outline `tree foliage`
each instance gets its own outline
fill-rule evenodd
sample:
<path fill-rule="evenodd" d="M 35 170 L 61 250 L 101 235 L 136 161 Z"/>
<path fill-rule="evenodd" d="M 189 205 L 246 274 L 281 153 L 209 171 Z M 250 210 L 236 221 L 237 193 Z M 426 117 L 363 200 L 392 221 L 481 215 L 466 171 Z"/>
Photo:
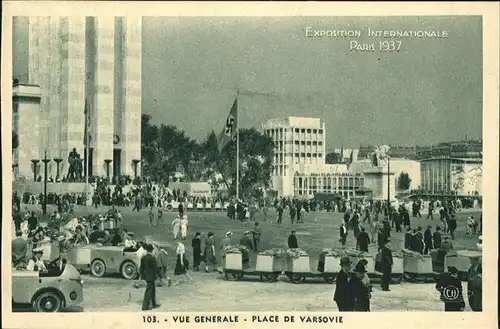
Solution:
<path fill-rule="evenodd" d="M 409 190 L 411 185 L 411 181 L 412 181 L 408 173 L 404 172 L 402 172 L 399 177 L 398 180 L 398 189 L 401 190 Z"/>
<path fill-rule="evenodd" d="M 164 181 L 181 166 L 188 181 L 210 181 L 213 185 L 228 184 L 230 188 L 230 193 L 234 196 L 236 188 L 236 140 L 230 141 L 221 153 L 217 147 L 217 137 L 214 131 L 207 135 L 205 139 L 199 143 L 187 136 L 183 131 L 172 125 L 163 125 L 157 126 L 153 124 L 149 115 L 143 114 L 141 131 L 142 139 L 142 152 L 143 174 L 157 181 Z M 274 146 L 271 139 L 255 129 L 240 129 L 239 137 L 240 141 L 239 160 L 240 177 L 239 181 L 240 195 L 245 197 L 256 195 L 261 188 L 270 186 L 272 156 Z M 225 178 L 225 182 L 220 180 L 220 174 Z"/>
<path fill-rule="evenodd" d="M 342 162 L 341 156 L 340 153 L 332 152 L 325 155 L 325 163 L 328 164 L 338 164 Z"/>

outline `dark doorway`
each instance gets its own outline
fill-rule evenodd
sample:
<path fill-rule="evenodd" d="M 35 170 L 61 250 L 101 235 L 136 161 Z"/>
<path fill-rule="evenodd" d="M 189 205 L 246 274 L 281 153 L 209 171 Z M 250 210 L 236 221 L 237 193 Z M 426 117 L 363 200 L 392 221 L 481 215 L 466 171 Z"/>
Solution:
<path fill-rule="evenodd" d="M 113 174 L 115 177 L 119 177 L 121 174 L 121 154 L 122 150 L 120 149 L 114 149 L 113 152 Z"/>

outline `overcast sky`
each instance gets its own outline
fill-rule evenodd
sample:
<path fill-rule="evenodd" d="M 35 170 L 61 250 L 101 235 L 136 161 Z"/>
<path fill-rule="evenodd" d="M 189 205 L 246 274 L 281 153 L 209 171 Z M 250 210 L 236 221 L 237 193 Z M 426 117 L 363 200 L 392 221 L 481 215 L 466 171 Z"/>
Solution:
<path fill-rule="evenodd" d="M 293 116 L 321 117 L 326 122 L 327 148 L 348 147 L 377 143 L 421 145 L 465 138 L 482 138 L 482 30 L 480 17 L 419 17 L 397 18 L 393 17 L 363 18 L 354 17 L 226 18 L 178 18 L 157 17 L 143 19 L 142 111 L 151 115 L 156 123 L 175 124 L 195 139 L 202 139 L 213 129 L 220 130 L 234 99 L 238 87 L 241 91 L 239 102 L 241 127 L 258 126 L 268 118 Z M 364 52 L 349 52 L 349 40 L 379 44 L 380 38 L 365 38 L 368 29 L 446 31 L 450 37 L 443 39 L 403 39 L 399 53 Z M 27 28 L 24 24 L 14 24 L 14 75 L 24 75 L 27 69 Z M 305 30 L 308 26 L 316 29 L 361 30 L 362 38 L 307 38 Z"/>

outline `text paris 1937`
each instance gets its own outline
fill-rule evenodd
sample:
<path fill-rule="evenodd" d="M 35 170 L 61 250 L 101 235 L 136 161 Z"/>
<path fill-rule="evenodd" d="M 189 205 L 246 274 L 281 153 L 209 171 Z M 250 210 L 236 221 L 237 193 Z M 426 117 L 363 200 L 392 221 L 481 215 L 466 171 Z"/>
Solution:
<path fill-rule="evenodd" d="M 402 41 L 396 40 L 387 40 L 381 41 L 374 43 L 360 43 L 359 41 L 351 40 L 349 43 L 349 51 L 354 52 L 399 52 L 401 49 Z"/>

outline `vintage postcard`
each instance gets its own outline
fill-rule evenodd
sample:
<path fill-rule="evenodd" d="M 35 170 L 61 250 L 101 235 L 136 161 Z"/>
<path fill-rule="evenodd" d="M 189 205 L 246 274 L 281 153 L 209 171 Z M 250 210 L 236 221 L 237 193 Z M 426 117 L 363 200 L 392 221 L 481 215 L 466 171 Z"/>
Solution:
<path fill-rule="evenodd" d="M 493 328 L 497 322 L 498 225 L 499 11 L 496 3 L 285 3 L 39 2 L 5 1 L 2 14 L 2 239 L 2 319 L 4 328 L 279 328 L 324 328 L 334 326 L 354 328 Z"/>

